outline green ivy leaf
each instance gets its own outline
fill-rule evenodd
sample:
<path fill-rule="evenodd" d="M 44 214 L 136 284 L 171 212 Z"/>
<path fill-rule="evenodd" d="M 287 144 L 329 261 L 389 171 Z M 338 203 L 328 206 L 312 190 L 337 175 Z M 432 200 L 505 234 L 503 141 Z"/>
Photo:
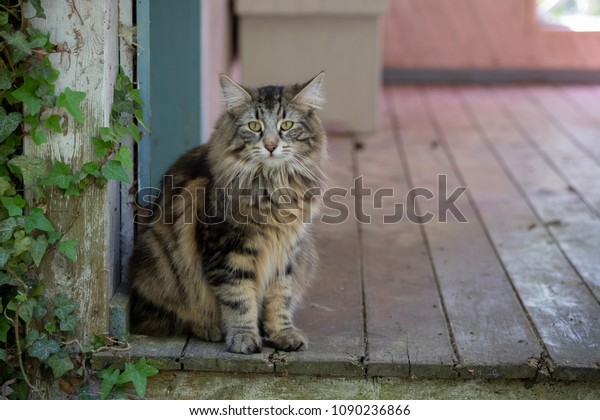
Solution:
<path fill-rule="evenodd" d="M 73 91 L 68 87 L 62 92 L 61 92 L 56 101 L 56 105 L 65 108 L 73 117 L 77 122 L 83 123 L 84 121 L 83 113 L 81 109 L 81 102 L 86 96 L 85 92 Z"/>
<path fill-rule="evenodd" d="M 99 189 L 103 189 L 107 185 L 108 181 L 104 176 L 100 176 L 95 179 L 95 184 Z"/>
<path fill-rule="evenodd" d="M 0 348 L 0 361 L 5 361 L 6 359 L 6 351 L 4 349 Z"/>
<path fill-rule="evenodd" d="M 43 61 L 40 64 L 33 68 L 34 73 L 38 76 L 39 79 L 44 80 L 49 84 L 54 82 L 58 79 L 60 72 L 54 68 L 48 57 L 45 57 Z"/>
<path fill-rule="evenodd" d="M 128 146 L 121 146 L 115 155 L 115 160 L 119 161 L 125 169 L 130 170 L 134 169 L 133 168 L 132 156 L 131 151 Z"/>
<path fill-rule="evenodd" d="M 44 328 L 47 332 L 51 334 L 57 331 L 57 324 L 55 319 L 52 319 L 44 324 Z"/>
<path fill-rule="evenodd" d="M 62 133 L 61 120 L 61 116 L 56 114 L 51 114 L 44 122 L 44 126 L 49 129 L 50 129 L 56 133 Z"/>
<path fill-rule="evenodd" d="M 62 238 L 62 233 L 59 231 L 52 231 L 47 233 L 48 239 L 48 243 L 52 245 Z"/>
<path fill-rule="evenodd" d="M 12 86 L 12 78 L 13 74 L 5 67 L 0 67 L 0 89 L 5 90 L 9 90 Z M 1 13 L 0 11 L 0 17 L 1 15 L 2 11 Z"/>
<path fill-rule="evenodd" d="M 47 238 L 43 235 L 39 235 L 32 243 L 30 252 L 35 265 L 39 267 L 40 264 L 43 257 L 44 256 L 48 246 Z"/>
<path fill-rule="evenodd" d="M 44 81 L 40 85 L 36 90 L 36 95 L 42 100 L 42 105 L 49 108 L 54 106 L 55 102 L 55 94 L 54 96 L 55 86 Z"/>
<path fill-rule="evenodd" d="M 46 17 L 43 7 L 41 4 L 41 0 L 28 0 L 31 5 L 33 6 L 36 11 L 36 13 L 35 17 L 38 18 L 45 19 Z"/>
<path fill-rule="evenodd" d="M 77 303 L 76 303 L 66 295 L 63 293 L 59 293 L 54 299 L 53 303 L 55 307 L 55 315 L 60 319 L 64 319 L 68 316 L 72 314 L 78 307 Z"/>
<path fill-rule="evenodd" d="M 104 141 L 102 138 L 98 137 L 93 137 L 92 139 L 92 143 L 94 147 L 96 157 L 105 157 L 110 151 L 113 145 L 110 141 Z"/>
<path fill-rule="evenodd" d="M 31 138 L 34 143 L 35 144 L 39 146 L 48 142 L 48 140 L 47 136 L 45 132 L 41 131 L 32 130 L 31 133 Z"/>
<path fill-rule="evenodd" d="M 23 230 L 19 230 L 14 233 L 14 256 L 18 256 L 26 252 L 30 251 L 31 247 L 33 241 L 31 237 L 27 236 Z"/>
<path fill-rule="evenodd" d="M 30 329 L 27 333 L 25 338 L 26 340 L 27 345 L 30 346 L 37 340 L 41 337 L 41 335 L 39 331 L 35 329 Z"/>
<path fill-rule="evenodd" d="M 22 284 L 17 281 L 11 276 L 2 271 L 0 271 L 0 286 L 4 285 L 15 286 L 19 287 Z M 0 305 L 1 307 L 1 303 L 0 301 Z"/>
<path fill-rule="evenodd" d="M 5 208 L 6 208 L 10 217 L 21 216 L 23 213 L 23 209 L 27 204 L 26 200 L 25 200 L 18 194 L 12 197 L 1 197 L 0 200 Z"/>
<path fill-rule="evenodd" d="M 15 230 L 17 227 L 17 222 L 14 217 L 10 217 L 0 222 L 0 243 L 3 243 L 11 239 Z"/>
<path fill-rule="evenodd" d="M 15 31 L 14 33 L 10 33 L 6 31 L 1 31 L 0 34 L 5 40 L 13 49 L 13 62 L 18 62 L 31 55 L 31 49 L 28 41 L 25 35 L 20 31 Z"/>
<path fill-rule="evenodd" d="M 99 372 L 98 376 L 102 379 L 101 390 L 101 399 L 106 399 L 109 395 L 111 391 L 117 383 L 120 373 L 119 369 L 114 369 L 110 367 Z"/>
<path fill-rule="evenodd" d="M 107 179 L 120 181 L 126 183 L 130 183 L 130 179 L 129 176 L 123 167 L 121 162 L 116 160 L 110 160 L 102 169 L 102 173 Z"/>
<path fill-rule="evenodd" d="M 127 129 L 128 134 L 134 139 L 137 144 L 141 141 L 141 132 L 139 126 L 133 123 L 131 123 L 126 127 Z"/>
<path fill-rule="evenodd" d="M 82 166 L 82 170 L 86 173 L 95 177 L 97 177 L 101 175 L 100 170 L 99 172 L 100 166 L 101 165 L 97 162 L 88 162 Z"/>
<path fill-rule="evenodd" d="M 11 250 L 7 249 L 3 246 L 0 246 L 0 268 L 4 268 L 10 258 L 12 254 Z M 0 285 L 3 284 L 8 284 L 8 282 L 4 282 L 3 280 L 10 280 L 10 276 L 6 275 L 0 278 Z"/>
<path fill-rule="evenodd" d="M 36 358 L 41 361 L 44 362 L 53 354 L 57 353 L 60 349 L 59 343 L 57 341 L 49 339 L 45 335 L 36 340 L 27 350 L 29 356 Z"/>
<path fill-rule="evenodd" d="M 119 144 L 122 140 L 127 134 L 126 127 L 115 125 L 110 127 L 100 127 L 98 130 L 102 139 L 105 141 Z"/>
<path fill-rule="evenodd" d="M 53 232 L 54 228 L 49 220 L 45 217 L 43 209 L 38 208 L 31 208 L 29 211 L 29 215 L 25 216 L 24 221 L 24 228 L 26 233 L 31 233 L 34 229 L 41 230 L 47 232 Z"/>
<path fill-rule="evenodd" d="M 25 123 L 27 127 L 26 128 L 30 130 L 34 130 L 38 128 L 40 123 L 39 116 L 40 115 L 28 115 L 23 117 L 23 123 Z"/>
<path fill-rule="evenodd" d="M 76 331 L 78 324 L 78 320 L 77 316 L 73 315 L 70 315 L 59 321 L 59 327 L 60 331 L 65 332 L 72 332 Z"/>
<path fill-rule="evenodd" d="M 4 141 L 7 137 L 17 129 L 22 120 L 22 114 L 18 112 L 12 112 L 7 115 L 4 108 L 0 107 L 0 142 Z"/>
<path fill-rule="evenodd" d="M 44 295 L 45 288 L 44 284 L 40 282 L 41 283 L 39 283 L 29 291 L 28 295 L 34 297 L 42 297 L 43 293 Z"/>
<path fill-rule="evenodd" d="M 40 296 L 37 300 L 38 300 L 38 304 L 34 307 L 33 314 L 34 319 L 38 320 L 42 320 L 47 315 L 48 311 L 46 308 L 46 304 L 47 302 L 44 296 Z"/>
<path fill-rule="evenodd" d="M 26 29 L 29 36 L 29 44 L 30 48 L 45 48 L 49 43 L 49 34 L 42 32 L 34 27 L 30 26 Z M 35 16 L 38 17 L 40 16 Z"/>
<path fill-rule="evenodd" d="M 30 322 L 33 316 L 33 312 L 35 307 L 37 304 L 37 300 L 34 298 L 29 298 L 26 300 L 20 305 L 19 310 L 19 315 L 22 320 L 26 323 Z"/>
<path fill-rule="evenodd" d="M 7 335 L 9 330 L 10 330 L 11 326 L 10 322 L 6 319 L 4 315 L 0 315 L 0 342 L 6 343 L 7 339 Z"/>
<path fill-rule="evenodd" d="M 8 13 L 4 11 L 0 11 L 0 26 L 6 25 L 8 23 L 9 19 Z"/>
<path fill-rule="evenodd" d="M 65 191 L 65 196 L 79 196 L 81 193 L 81 191 L 78 185 L 74 183 L 71 183 L 67 189 Z"/>
<path fill-rule="evenodd" d="M 48 176 L 40 181 L 40 185 L 55 185 L 62 189 L 67 189 L 73 180 L 73 176 L 70 168 L 61 162 L 60 161 L 56 161 L 53 168 L 48 175 Z"/>
<path fill-rule="evenodd" d="M 18 173 L 21 175 L 26 188 L 27 188 L 36 183 L 48 174 L 46 162 L 44 159 L 38 157 L 25 155 L 17 155 L 9 161 L 9 165 L 14 174 L 17 172 L 13 169 L 18 167 Z"/>
<path fill-rule="evenodd" d="M 78 244 L 76 240 L 66 240 L 61 242 L 59 245 L 58 251 L 65 255 L 68 258 L 72 261 L 75 262 L 77 261 L 77 246 Z"/>
<path fill-rule="evenodd" d="M 156 375 L 159 371 L 154 367 L 147 364 L 145 357 L 143 357 L 134 364 L 132 363 L 126 363 L 124 371 L 119 376 L 116 384 L 123 384 L 131 381 L 137 393 L 140 398 L 144 398 L 146 393 L 147 379 L 150 376 Z"/>
<path fill-rule="evenodd" d="M 69 371 L 75 368 L 68 354 L 67 350 L 63 348 L 58 352 L 48 357 L 47 362 L 48 366 L 52 369 L 54 377 L 59 378 Z"/>
<path fill-rule="evenodd" d="M 4 178 L 0 176 L 0 196 L 9 195 L 14 195 L 15 193 L 14 186 Z"/>
<path fill-rule="evenodd" d="M 144 105 L 144 103 L 141 97 L 141 91 L 138 89 L 131 89 L 129 92 L 129 96 L 139 107 L 143 107 Z"/>
<path fill-rule="evenodd" d="M 137 121 L 145 130 L 149 132 L 150 130 L 145 121 L 144 118 L 142 109 L 138 109 L 134 111 L 134 117 L 135 115 Z M 138 130 L 139 132 L 139 127 Z M 139 139 L 138 142 L 140 141 Z"/>
<path fill-rule="evenodd" d="M 29 76 L 25 76 L 24 81 L 24 85 L 12 92 L 12 97 L 24 103 L 27 109 L 27 115 L 36 115 L 39 113 L 42 103 L 42 99 L 37 96 L 36 92 L 40 84 L 39 81 Z"/>
<path fill-rule="evenodd" d="M 16 261 L 12 258 L 7 264 L 7 266 L 12 272 L 15 276 L 20 278 L 24 278 L 25 274 L 28 273 L 29 269 L 28 265 L 21 261 Z M 17 286 L 18 288 L 22 288 L 21 283 L 16 281 L 17 280 L 12 280 L 14 286 Z"/>

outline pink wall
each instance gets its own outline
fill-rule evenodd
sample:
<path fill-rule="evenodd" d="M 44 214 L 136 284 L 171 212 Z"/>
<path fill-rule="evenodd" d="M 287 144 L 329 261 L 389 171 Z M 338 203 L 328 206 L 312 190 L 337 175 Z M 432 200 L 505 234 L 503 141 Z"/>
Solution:
<path fill-rule="evenodd" d="M 550 30 L 537 23 L 535 15 L 535 0 L 389 0 L 389 7 L 384 19 L 384 67 L 402 69 L 418 68 L 449 69 L 600 69 L 600 32 L 588 33 Z"/>

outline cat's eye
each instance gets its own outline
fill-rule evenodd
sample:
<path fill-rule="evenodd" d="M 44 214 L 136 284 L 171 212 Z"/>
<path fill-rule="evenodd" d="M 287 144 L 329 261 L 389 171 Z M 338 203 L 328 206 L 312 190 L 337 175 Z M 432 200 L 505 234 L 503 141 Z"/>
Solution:
<path fill-rule="evenodd" d="M 249 129 L 254 132 L 260 132 L 262 128 L 260 122 L 256 121 L 252 121 L 247 124 Z"/>
<path fill-rule="evenodd" d="M 287 120 L 283 121 L 282 120 L 280 127 L 282 131 L 286 131 L 290 129 L 291 129 L 294 124 L 293 121 Z"/>

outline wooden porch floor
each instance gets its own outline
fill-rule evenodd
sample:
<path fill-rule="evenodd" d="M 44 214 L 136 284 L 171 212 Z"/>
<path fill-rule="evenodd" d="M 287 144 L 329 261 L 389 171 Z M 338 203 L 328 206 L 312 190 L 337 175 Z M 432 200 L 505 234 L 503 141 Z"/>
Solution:
<path fill-rule="evenodd" d="M 350 216 L 341 224 L 318 224 L 321 269 L 296 317 L 296 324 L 305 331 L 311 344 L 306 352 L 284 353 L 265 348 L 262 354 L 244 356 L 225 353 L 223 346 L 183 338 L 164 341 L 133 337 L 132 357 L 144 355 L 162 369 L 259 372 L 320 375 L 437 378 L 551 378 L 569 380 L 600 380 L 600 87 L 386 87 L 381 99 L 381 130 L 374 136 L 330 135 L 330 187 L 354 188 L 354 179 L 362 177 L 364 191 L 333 199 L 348 206 Z M 458 188 L 468 188 L 456 201 L 456 207 L 468 222 L 462 223 L 438 206 Z M 384 217 L 397 213 L 396 203 L 404 203 L 405 216 L 398 223 L 384 223 Z M 429 189 L 434 197 L 419 196 L 412 215 L 410 189 Z M 353 215 L 361 206 L 371 223 L 362 223 Z M 415 215 L 433 214 L 429 223 L 419 223 Z M 446 192 L 439 182 L 439 175 L 446 176 Z M 324 214 L 337 215 L 337 209 L 325 209 Z M 392 189 L 377 195 L 375 191 L 382 188 Z"/>

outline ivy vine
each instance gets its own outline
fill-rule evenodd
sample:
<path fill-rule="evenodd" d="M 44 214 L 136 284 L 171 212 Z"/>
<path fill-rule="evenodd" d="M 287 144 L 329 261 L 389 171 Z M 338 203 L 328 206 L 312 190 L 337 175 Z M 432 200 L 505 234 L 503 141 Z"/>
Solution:
<path fill-rule="evenodd" d="M 49 133 L 64 134 L 67 119 L 71 118 L 78 124 L 85 120 L 81 105 L 87 94 L 67 88 L 58 93 L 55 84 L 60 75 L 49 59 L 50 54 L 66 54 L 65 48 L 52 43 L 48 34 L 37 29 L 30 23 L 32 18 L 46 18 L 40 0 L 0 0 L 0 398 L 41 397 L 36 381 L 49 376 L 64 392 L 74 392 L 73 384 L 83 385 L 89 376 L 86 363 L 93 352 L 124 343 L 104 337 L 93 337 L 90 343 L 80 343 L 74 338 L 78 322 L 76 303 L 62 293 L 51 298 L 46 295 L 39 268 L 45 258 L 52 258 L 55 253 L 61 253 L 74 263 L 77 259 L 77 241 L 65 238 L 70 225 L 60 231 L 48 216 L 46 197 L 50 188 L 67 196 L 80 197 L 91 188 L 103 188 L 109 180 L 131 183 L 128 171 L 132 170 L 132 150 L 123 143 L 125 139 L 142 140 L 138 123 L 143 125 L 142 102 L 139 92 L 123 72 L 119 72 L 115 84 L 110 126 L 98 128 L 97 135 L 91 139 L 96 158 L 76 168 L 58 160 L 48 164 L 46 159 L 22 154 L 25 141 L 41 146 L 49 141 Z M 132 364 L 122 373 L 114 369 L 103 372 L 102 397 L 106 397 L 113 386 L 132 380 L 140 396 L 140 373 L 145 378 L 157 372 L 144 364 Z M 28 18 L 24 16 L 24 1 L 32 5 L 35 15 Z"/>

